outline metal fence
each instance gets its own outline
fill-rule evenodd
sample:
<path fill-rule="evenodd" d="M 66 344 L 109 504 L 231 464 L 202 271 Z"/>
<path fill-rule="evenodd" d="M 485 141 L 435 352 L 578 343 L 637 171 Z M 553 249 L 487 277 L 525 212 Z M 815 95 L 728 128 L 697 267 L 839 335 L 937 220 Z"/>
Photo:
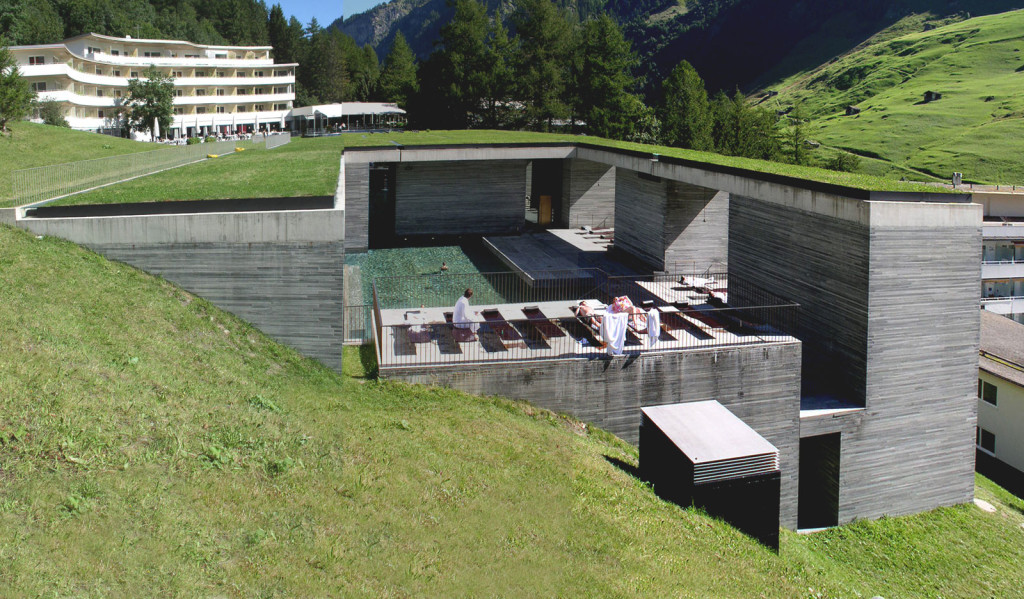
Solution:
<path fill-rule="evenodd" d="M 281 132 L 267 136 L 265 141 L 266 149 L 270 150 L 290 143 L 291 139 L 291 132 Z"/>
<path fill-rule="evenodd" d="M 264 144 L 262 137 L 250 140 L 230 140 L 173 147 L 150 151 L 19 170 L 12 173 L 13 184 L 12 197 L 17 205 L 41 202 L 74 194 L 122 181 L 195 162 L 211 154 L 222 154 L 233 152 L 235 148 L 256 149 Z"/>
<path fill-rule="evenodd" d="M 727 305 L 726 273 L 705 273 L 704 277 L 669 275 L 610 277 L 592 268 L 565 278 L 562 283 L 537 288 L 515 283 L 515 273 L 451 276 L 442 289 L 430 281 L 422 295 L 401 300 L 401 293 L 415 289 L 406 281 L 397 286 L 393 279 L 375 279 L 371 327 L 364 329 L 376 336 L 379 364 L 383 367 L 421 366 L 475 362 L 530 360 L 592 355 L 607 352 L 602 339 L 601 320 L 568 316 L 564 309 L 582 299 L 594 299 L 606 304 L 625 294 L 640 310 L 628 319 L 625 352 L 664 351 L 757 344 L 785 338 L 794 328 L 798 305 L 751 286 L 737 290 L 736 305 Z M 473 306 L 481 306 L 482 322 L 472 328 L 456 328 L 451 321 L 451 306 L 474 276 L 478 284 L 483 280 L 491 285 L 482 298 L 474 291 Z M 408 322 L 384 324 L 380 311 L 400 309 L 413 313 Z M 488 305 L 515 303 L 514 309 L 488 309 Z M 435 281 L 437 276 L 405 277 L 399 279 L 424 279 Z M 647 311 L 653 310 L 660 321 L 657 327 Z M 543 303 L 571 299 L 567 305 Z"/>

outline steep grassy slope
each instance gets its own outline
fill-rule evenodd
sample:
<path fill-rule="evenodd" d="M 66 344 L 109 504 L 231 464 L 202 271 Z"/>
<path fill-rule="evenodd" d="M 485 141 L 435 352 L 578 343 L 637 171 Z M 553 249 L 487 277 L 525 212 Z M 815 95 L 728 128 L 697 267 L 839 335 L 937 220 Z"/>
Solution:
<path fill-rule="evenodd" d="M 12 198 L 11 173 L 16 170 L 48 165 L 158 149 L 160 146 L 102 135 L 20 121 L 9 124 L 14 134 L 0 136 L 0 207 Z"/>
<path fill-rule="evenodd" d="M 975 18 L 928 31 L 918 32 L 870 44 L 837 60 L 772 87 L 781 93 L 767 103 L 776 107 L 796 106 L 812 119 L 808 132 L 810 139 L 871 158 L 863 162 L 864 169 L 875 174 L 899 173 L 904 166 L 920 175 L 947 179 L 954 170 L 963 171 L 967 180 L 998 183 L 1024 183 L 1024 163 L 1019 158 L 1024 148 L 1024 56 L 1024 10 Z M 856 105 L 863 111 L 857 116 L 844 116 L 845 106 Z M 941 100 L 924 103 L 925 91 L 942 93 Z"/>
<path fill-rule="evenodd" d="M 67 243 L 0 227 L 0 543 L 0 596 L 376 596 L 541 595 L 735 597 L 913 596 L 925 592 L 946 597 L 1012 596 L 1024 571 L 1024 505 L 982 482 L 982 492 L 1000 508 L 992 515 L 966 505 L 912 517 L 859 524 L 808 537 L 784 533 L 781 556 L 770 553 L 724 524 L 665 503 L 629 474 L 638 459 L 634 449 L 584 425 L 521 404 L 368 379 L 355 351 L 346 355 L 346 376 L 337 375 L 268 340 L 258 331 L 171 285 Z"/>

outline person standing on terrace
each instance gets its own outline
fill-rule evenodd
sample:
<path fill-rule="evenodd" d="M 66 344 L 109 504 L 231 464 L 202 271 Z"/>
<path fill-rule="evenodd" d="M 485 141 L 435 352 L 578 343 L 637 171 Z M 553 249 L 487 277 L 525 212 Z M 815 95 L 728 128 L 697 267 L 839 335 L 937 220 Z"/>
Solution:
<path fill-rule="evenodd" d="M 469 329 L 475 333 L 478 329 L 479 325 L 471 319 L 468 312 L 469 308 L 469 300 L 472 296 L 473 292 L 471 288 L 467 288 L 462 297 L 459 298 L 455 305 L 453 316 L 453 323 L 456 328 L 465 329 Z M 478 315 L 480 312 L 474 312 L 473 315 Z"/>

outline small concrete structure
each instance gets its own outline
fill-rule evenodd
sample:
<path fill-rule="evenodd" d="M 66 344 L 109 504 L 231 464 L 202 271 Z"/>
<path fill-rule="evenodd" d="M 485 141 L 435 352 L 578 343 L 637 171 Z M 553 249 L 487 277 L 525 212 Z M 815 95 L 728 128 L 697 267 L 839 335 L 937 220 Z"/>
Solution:
<path fill-rule="evenodd" d="M 703 508 L 711 515 L 722 518 L 776 551 L 779 545 L 779 521 L 780 485 L 779 450 L 715 400 L 641 408 L 643 419 L 640 429 L 640 472 L 643 479 L 652 483 L 658 495 L 685 507 L 692 505 Z"/>

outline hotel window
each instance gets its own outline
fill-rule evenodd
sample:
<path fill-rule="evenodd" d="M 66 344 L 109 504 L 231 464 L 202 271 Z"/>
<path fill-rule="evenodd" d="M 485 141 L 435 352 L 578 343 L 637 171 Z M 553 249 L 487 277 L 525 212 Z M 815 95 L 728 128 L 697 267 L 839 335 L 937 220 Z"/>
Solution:
<path fill-rule="evenodd" d="M 121 75 L 121 71 L 119 70 L 114 70 L 113 72 L 113 76 L 116 77 L 120 77 Z"/>
<path fill-rule="evenodd" d="M 196 114 L 205 114 L 206 112 L 206 108 L 204 107 L 197 107 L 196 110 Z"/>
<path fill-rule="evenodd" d="M 243 105 L 237 105 L 236 108 L 235 112 L 239 113 L 246 112 L 246 107 Z"/>
<path fill-rule="evenodd" d="M 200 58 L 200 56 L 199 55 L 195 55 L 185 54 L 184 57 L 187 58 Z"/>
<path fill-rule="evenodd" d="M 29 56 L 29 65 L 45 65 L 45 56 Z"/>
<path fill-rule="evenodd" d="M 245 88 L 236 88 L 236 95 L 247 95 L 246 90 Z"/>
<path fill-rule="evenodd" d="M 119 98 L 123 95 L 122 94 L 121 90 L 117 89 L 118 90 L 114 90 L 114 97 Z"/>
<path fill-rule="evenodd" d="M 984 401 L 994 406 L 997 405 L 997 388 L 994 384 L 980 380 L 979 378 L 978 389 L 978 397 Z"/>
<path fill-rule="evenodd" d="M 264 76 L 264 72 L 262 71 L 255 71 L 254 73 L 255 77 L 257 77 L 261 78 Z"/>
<path fill-rule="evenodd" d="M 288 108 L 287 104 L 286 103 L 283 103 L 279 104 L 275 104 L 274 106 L 274 110 L 287 110 Z"/>
<path fill-rule="evenodd" d="M 225 90 L 223 89 L 217 89 L 216 94 L 218 96 L 224 96 L 225 94 Z"/>
<path fill-rule="evenodd" d="M 175 89 L 174 92 L 173 91 L 175 97 L 182 97 L 183 95 L 183 90 L 179 89 Z"/>
<path fill-rule="evenodd" d="M 111 55 L 115 56 L 119 56 L 119 54 L 120 54 L 118 50 L 112 50 L 111 53 Z"/>
<path fill-rule="evenodd" d="M 206 96 L 207 89 L 196 89 L 195 91 L 195 95 L 198 96 Z"/>
<path fill-rule="evenodd" d="M 227 54 L 215 54 L 215 58 L 218 59 L 227 59 Z"/>
<path fill-rule="evenodd" d="M 244 72 L 240 71 L 236 71 L 236 77 L 241 78 L 246 76 Z"/>
<path fill-rule="evenodd" d="M 103 97 L 103 90 L 101 89 L 97 89 L 96 92 L 96 96 L 99 97 Z"/>
<path fill-rule="evenodd" d="M 98 118 L 102 119 L 103 117 L 104 119 L 104 111 L 102 110 L 98 110 Z"/>
<path fill-rule="evenodd" d="M 102 49 L 95 47 L 87 47 L 87 53 L 100 53 Z"/>
<path fill-rule="evenodd" d="M 103 75 L 103 72 L 101 68 L 97 67 L 95 70 L 95 74 L 99 75 Z"/>
<path fill-rule="evenodd" d="M 995 434 L 979 427 L 978 430 L 977 446 L 988 452 L 993 453 L 995 452 L 995 441 L 996 443 Z"/>
<path fill-rule="evenodd" d="M 259 112 L 260 111 L 264 111 L 265 109 L 265 105 L 261 104 L 258 104 L 254 106 L 255 111 Z"/>
<path fill-rule="evenodd" d="M 216 76 L 220 78 L 226 77 L 226 72 L 224 71 L 218 71 Z"/>
<path fill-rule="evenodd" d="M 216 111 L 218 114 L 222 114 L 225 113 L 225 107 L 221 106 L 216 107 Z"/>
<path fill-rule="evenodd" d="M 175 107 L 174 110 L 174 114 L 177 115 L 183 115 L 184 113 L 184 108 L 180 107 Z"/>
<path fill-rule="evenodd" d="M 257 95 L 262 95 L 266 93 L 266 92 L 265 88 L 255 88 L 255 89 L 254 93 Z"/>
<path fill-rule="evenodd" d="M 161 53 L 157 51 L 144 51 L 143 54 L 144 57 L 160 57 Z"/>
<path fill-rule="evenodd" d="M 130 71 L 130 78 L 138 78 L 139 76 L 139 72 L 137 71 Z"/>
<path fill-rule="evenodd" d="M 289 72 L 286 70 L 279 70 L 274 72 L 274 76 L 277 77 L 284 77 L 289 76 Z"/>
<path fill-rule="evenodd" d="M 274 93 L 277 94 L 281 94 L 289 92 L 286 86 L 281 86 L 283 87 L 275 87 L 274 89 Z"/>
<path fill-rule="evenodd" d="M 183 71 L 174 71 L 171 75 L 175 78 L 182 78 L 183 76 Z"/>
<path fill-rule="evenodd" d="M 33 82 L 31 85 L 33 91 L 40 92 L 46 92 L 46 82 Z"/>
<path fill-rule="evenodd" d="M 196 71 L 195 73 L 195 77 L 206 77 L 206 72 L 204 71 Z"/>

